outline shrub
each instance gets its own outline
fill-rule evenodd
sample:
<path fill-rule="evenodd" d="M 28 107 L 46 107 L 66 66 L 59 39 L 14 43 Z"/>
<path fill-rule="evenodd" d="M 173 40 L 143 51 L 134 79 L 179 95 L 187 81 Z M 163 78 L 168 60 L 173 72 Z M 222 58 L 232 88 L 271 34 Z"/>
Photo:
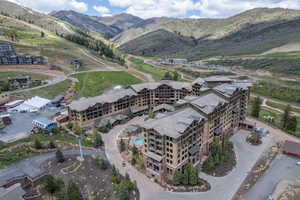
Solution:
<path fill-rule="evenodd" d="M 42 149 L 43 148 L 41 143 L 37 138 L 34 143 L 34 147 L 37 149 Z"/>
<path fill-rule="evenodd" d="M 65 159 L 63 153 L 59 150 L 57 150 L 56 153 L 56 158 L 57 162 L 62 163 L 66 160 Z"/>

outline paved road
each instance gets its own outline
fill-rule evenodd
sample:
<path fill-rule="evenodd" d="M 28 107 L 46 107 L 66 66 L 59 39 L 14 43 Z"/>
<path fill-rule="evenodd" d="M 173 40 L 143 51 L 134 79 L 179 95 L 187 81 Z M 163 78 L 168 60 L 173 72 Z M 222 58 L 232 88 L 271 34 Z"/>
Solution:
<path fill-rule="evenodd" d="M 290 157 L 283 155 L 279 155 L 273 162 L 268 170 L 258 181 L 246 195 L 246 200 L 266 200 L 268 195 L 272 194 L 274 191 L 278 182 L 282 180 L 290 180 L 296 183 L 296 184 L 300 184 L 300 167 L 296 165 L 296 161 L 299 161 L 300 159 L 298 159 Z"/>
<path fill-rule="evenodd" d="M 138 188 L 139 188 L 142 200 L 197 200 L 201 199 L 218 200 L 230 200 L 238 189 L 240 185 L 256 162 L 261 157 L 262 153 L 270 147 L 273 143 L 273 137 L 270 135 L 264 139 L 263 145 L 257 146 L 259 147 L 249 145 L 245 141 L 247 134 L 242 131 L 232 137 L 232 139 L 237 156 L 237 167 L 228 175 L 221 178 L 217 178 L 205 175 L 200 172 L 200 176 L 208 181 L 212 185 L 212 189 L 210 191 L 201 193 L 177 193 L 166 191 L 157 184 L 152 182 L 144 175 L 139 172 L 129 164 L 122 168 L 122 158 L 118 150 L 117 141 L 118 136 L 123 129 L 129 124 L 137 124 L 143 122 L 143 118 L 132 119 L 127 125 L 121 125 L 112 129 L 110 133 L 103 136 L 106 147 L 105 151 L 107 155 L 108 160 L 118 168 L 122 174 L 128 173 L 132 179 L 137 181 Z"/>
<path fill-rule="evenodd" d="M 54 85 L 61 82 L 66 80 L 67 78 L 68 80 L 68 77 L 64 75 L 60 75 L 46 72 L 31 72 L 34 73 L 50 76 L 54 78 L 53 80 L 48 81 L 48 83 L 43 85 L 31 88 L 24 89 L 8 92 L 6 93 L 11 94 L 15 94 L 19 93 L 33 90 L 43 88 Z"/>

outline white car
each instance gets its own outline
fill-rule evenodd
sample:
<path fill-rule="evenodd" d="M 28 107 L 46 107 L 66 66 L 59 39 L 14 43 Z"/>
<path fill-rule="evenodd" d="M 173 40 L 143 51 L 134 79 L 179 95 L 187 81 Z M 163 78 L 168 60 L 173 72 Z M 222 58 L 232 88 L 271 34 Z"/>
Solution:
<path fill-rule="evenodd" d="M 295 163 L 297 164 L 296 165 L 300 166 L 300 161 Z"/>

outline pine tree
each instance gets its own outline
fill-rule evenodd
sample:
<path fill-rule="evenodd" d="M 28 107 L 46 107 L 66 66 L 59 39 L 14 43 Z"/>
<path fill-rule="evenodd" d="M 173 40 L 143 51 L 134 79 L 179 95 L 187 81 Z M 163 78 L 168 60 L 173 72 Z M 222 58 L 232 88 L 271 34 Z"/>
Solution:
<path fill-rule="evenodd" d="M 63 153 L 59 150 L 57 150 L 56 153 L 56 158 L 57 162 L 61 163 L 65 161 L 65 159 Z"/>
<path fill-rule="evenodd" d="M 48 147 L 51 149 L 57 148 L 56 147 L 56 146 L 53 140 L 50 140 Z"/>
<path fill-rule="evenodd" d="M 261 110 L 261 105 L 262 101 L 261 101 L 260 97 L 256 97 L 253 104 L 251 115 L 253 117 L 259 118 L 260 108 Z"/>
<path fill-rule="evenodd" d="M 286 127 L 287 125 L 286 129 L 293 132 L 296 132 L 297 124 L 298 124 L 296 116 L 292 116 L 294 117 L 290 117 L 288 121 Z"/>
<path fill-rule="evenodd" d="M 291 106 L 289 105 L 287 106 L 286 107 L 284 111 L 284 113 L 281 120 L 282 126 L 282 128 L 287 129 L 287 125 L 290 117 Z"/>

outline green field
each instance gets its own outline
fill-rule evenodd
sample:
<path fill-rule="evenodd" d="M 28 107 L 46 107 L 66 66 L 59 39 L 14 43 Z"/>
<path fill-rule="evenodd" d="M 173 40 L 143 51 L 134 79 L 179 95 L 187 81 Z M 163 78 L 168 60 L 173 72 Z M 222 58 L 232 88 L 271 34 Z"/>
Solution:
<path fill-rule="evenodd" d="M 280 129 L 282 128 L 280 126 L 281 122 L 282 114 L 276 111 L 265 108 L 261 108 L 261 110 L 259 114 L 259 119 L 266 122 L 271 124 L 271 125 L 276 127 Z M 297 122 L 298 122 L 297 126 L 296 133 L 290 133 L 296 136 L 300 138 L 300 117 L 297 117 Z M 273 122 L 267 121 L 264 117 L 266 116 L 270 116 L 274 118 L 274 120 Z M 252 104 L 249 104 L 247 110 L 248 115 L 250 115 L 252 107 Z M 285 131 L 284 129 L 283 131 Z"/>
<path fill-rule="evenodd" d="M 43 97 L 48 99 L 52 99 L 59 95 L 61 95 L 68 90 L 69 86 L 70 88 L 71 81 L 67 80 L 63 81 L 54 85 L 43 88 L 33 90 L 20 93 L 18 95 L 24 96 L 27 98 L 33 97 L 34 96 L 38 96 Z"/>
<path fill-rule="evenodd" d="M 164 76 L 166 72 L 174 73 L 173 72 L 172 70 L 168 70 L 157 66 L 153 66 L 145 63 L 144 62 L 143 60 L 131 57 L 131 58 L 128 59 L 135 64 L 137 69 L 143 72 L 151 74 L 152 76 L 155 80 L 161 80 Z"/>
<path fill-rule="evenodd" d="M 72 77 L 79 79 L 79 83 L 76 83 L 76 90 L 78 97 L 91 97 L 100 95 L 103 91 L 117 85 L 121 85 L 126 86 L 134 84 L 141 83 L 142 81 L 134 76 L 126 72 L 120 71 L 101 71 L 97 72 L 90 72 L 77 74 Z"/>
<path fill-rule="evenodd" d="M 49 79 L 49 76 L 40 74 L 32 73 L 20 72 L 16 72 L 8 71 L 6 72 L 0 72 L 0 81 L 7 81 L 8 79 L 8 77 L 13 77 L 22 75 L 29 76 L 30 76 L 32 80 L 43 80 L 41 81 Z"/>
<path fill-rule="evenodd" d="M 286 106 L 287 105 L 282 104 L 269 101 L 268 101 L 265 103 L 269 106 L 274 107 L 272 108 L 277 108 L 283 110 L 285 110 Z M 296 107 L 291 107 L 291 111 L 294 112 L 299 113 L 300 115 L 300 109 L 294 108 Z"/>
<path fill-rule="evenodd" d="M 285 102 L 292 103 L 298 105 L 300 105 L 300 87 L 297 85 L 300 83 L 294 83 L 294 81 L 284 81 L 286 85 L 276 83 L 271 81 L 259 81 L 259 83 L 254 85 L 252 88 L 252 92 L 261 96 L 269 97 L 271 98 L 280 100 Z"/>
<path fill-rule="evenodd" d="M 294 51 L 290 52 L 277 52 L 264 55 L 260 56 L 262 57 L 273 58 L 291 58 L 300 57 L 300 52 L 298 51 Z"/>

